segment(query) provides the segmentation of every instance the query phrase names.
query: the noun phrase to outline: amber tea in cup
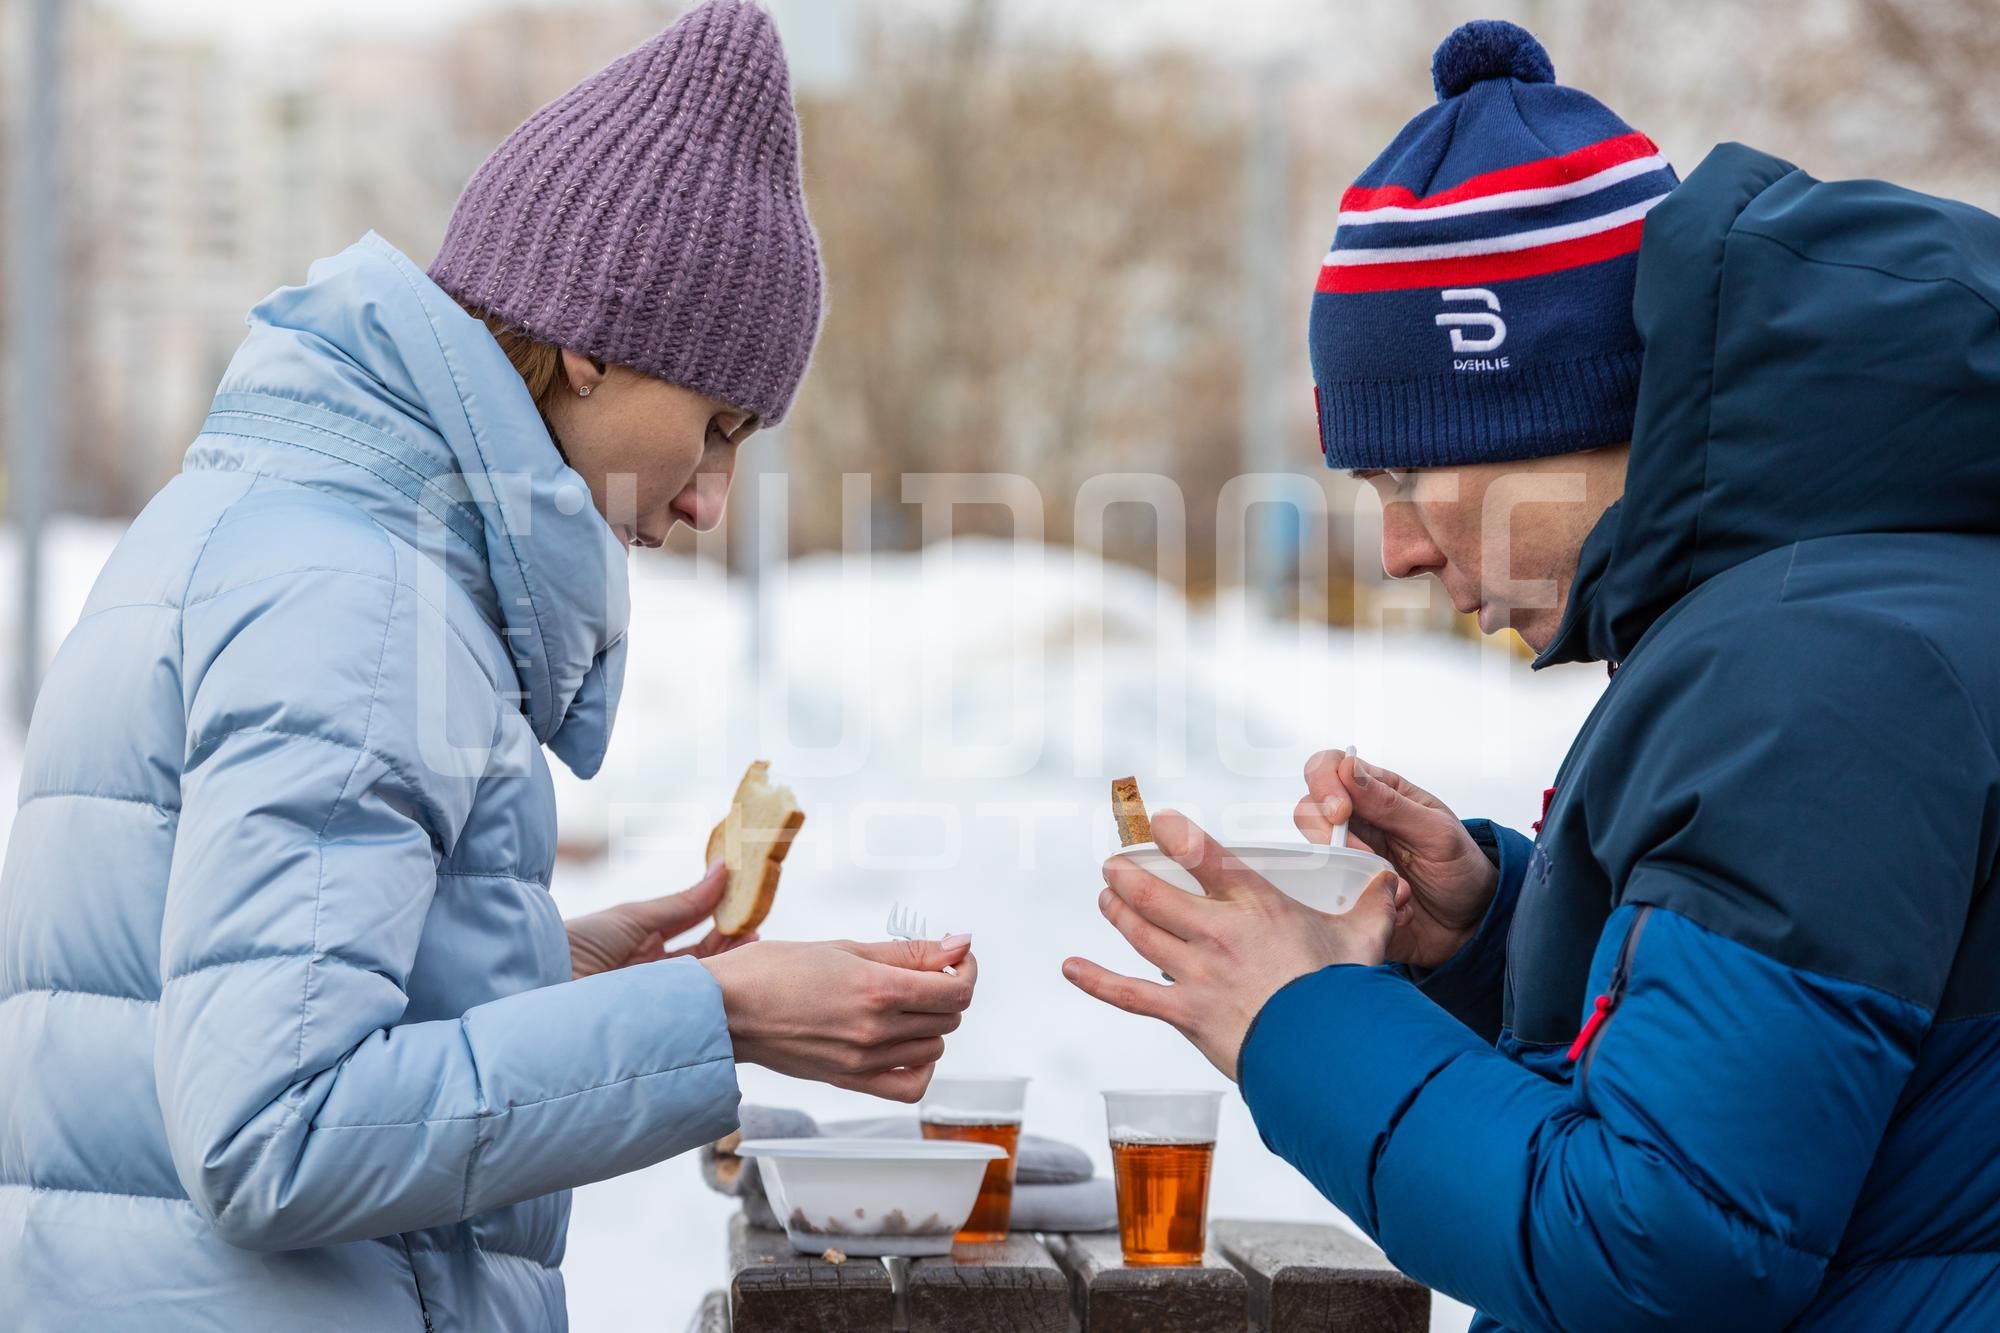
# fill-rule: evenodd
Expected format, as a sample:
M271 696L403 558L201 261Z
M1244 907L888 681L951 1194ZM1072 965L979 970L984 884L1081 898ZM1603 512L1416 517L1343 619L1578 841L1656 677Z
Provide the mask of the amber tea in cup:
M1112 1153L1121 1246L1127 1266L1199 1265L1205 1252L1207 1204L1221 1093L1201 1091L1105 1092L1108 1131Z
M1027 1079L1021 1076L997 1078L933 1078L920 1109L921 1128L925 1139L973 1141L1003 1147L1007 1156L988 1163L973 1210L954 1240L984 1244L1007 1239Z

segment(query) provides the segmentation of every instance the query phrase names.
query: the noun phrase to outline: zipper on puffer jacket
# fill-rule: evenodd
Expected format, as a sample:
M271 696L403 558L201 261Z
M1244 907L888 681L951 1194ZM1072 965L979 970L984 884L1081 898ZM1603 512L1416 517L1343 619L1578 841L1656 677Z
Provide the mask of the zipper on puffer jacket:
M1638 909L1624 939L1606 990L1596 998L1594 1007L1565 1056L1568 1062L1583 1060L1576 1075L1580 1086L1586 1079L1598 1044L1611 1016L1621 1001L1629 980L1630 967L1640 935L1653 908L1649 904Z
M412 1275L413 1286L418 1300L423 1322L424 1333L436 1333L422 1291L420 1278L418 1274L413 1252L406 1235L400 1235Z

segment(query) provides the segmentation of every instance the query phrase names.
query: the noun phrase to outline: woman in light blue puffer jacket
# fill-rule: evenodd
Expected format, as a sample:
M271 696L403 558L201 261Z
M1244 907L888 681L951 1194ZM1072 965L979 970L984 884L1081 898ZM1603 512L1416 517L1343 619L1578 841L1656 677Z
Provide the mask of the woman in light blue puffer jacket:
M665 959L662 942L709 913L721 882L564 924L548 893L556 831L545 745L584 778L599 767L619 696L628 606L623 547L716 521L741 438L788 407L817 333L820 270L799 192L795 126L776 36L754 6L716 0L531 118L467 187L431 276L373 235L261 303L182 472L138 517L102 572L37 701L0 894L0 1325L10 1330L543 1330L566 1325L560 1263L571 1187L658 1162L734 1127L737 1060L914 1101L973 990L967 940L937 946L752 944Z

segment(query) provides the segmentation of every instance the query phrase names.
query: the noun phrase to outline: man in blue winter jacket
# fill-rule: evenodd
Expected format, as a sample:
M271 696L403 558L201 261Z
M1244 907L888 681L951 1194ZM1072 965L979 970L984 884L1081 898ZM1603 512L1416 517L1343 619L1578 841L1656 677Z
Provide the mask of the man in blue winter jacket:
M1107 865L1106 915L1175 985L1139 982L1072 958L1064 972L1099 999L1174 1023L1240 1086L1263 1136L1414 1276L1483 1310L1477 1329L2000 1329L2000 909L1992 892L2000 841L2000 218L1879 182L1822 183L1772 156L1725 144L1680 184L1652 144L1586 95L1560 86L1535 39L1509 24L1474 23L1451 35L1433 61L1438 95L1347 193L1312 311L1312 349L1326 459L1369 479L1384 497L1384 561L1392 575L1433 574L1487 632L1513 627L1550 663L1602 660L1616 673L1556 777L1536 839L1452 813L1399 775L1337 754L1313 759L1297 821L1321 841L1343 820L1400 875L1337 919L1286 900L1177 815L1153 825L1210 895L1183 895L1117 857Z

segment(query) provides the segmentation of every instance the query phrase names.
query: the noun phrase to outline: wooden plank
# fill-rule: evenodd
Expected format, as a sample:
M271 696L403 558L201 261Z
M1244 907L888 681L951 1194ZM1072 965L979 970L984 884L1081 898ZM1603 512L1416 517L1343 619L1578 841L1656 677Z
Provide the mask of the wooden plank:
M1335 1226L1217 1219L1211 1225L1211 1243L1247 1279L1251 1328L1260 1333L1306 1333L1310 1330L1338 1330L1342 1333L1426 1333L1430 1319L1430 1292L1398 1271L1376 1247Z
M1083 1333L1243 1333L1247 1328L1248 1293L1245 1277L1213 1248L1200 1266L1126 1268L1116 1233L1078 1233L1049 1239L1050 1249L1070 1279L1073 1312Z
M1004 1243L955 1245L950 1256L912 1260L909 1265L905 1301L910 1333L1068 1333L1070 1304L1068 1280L1047 1248L1028 1234L1015 1233Z
M730 1333L727 1293L718 1290L708 1292L689 1325L687 1333Z
M805 1330L827 1330L831 1333L883 1333L891 1328L894 1304L889 1274L875 1258L854 1258L838 1264L794 1252L783 1231L752 1228L740 1212L730 1223L730 1308L734 1333L801 1333Z

